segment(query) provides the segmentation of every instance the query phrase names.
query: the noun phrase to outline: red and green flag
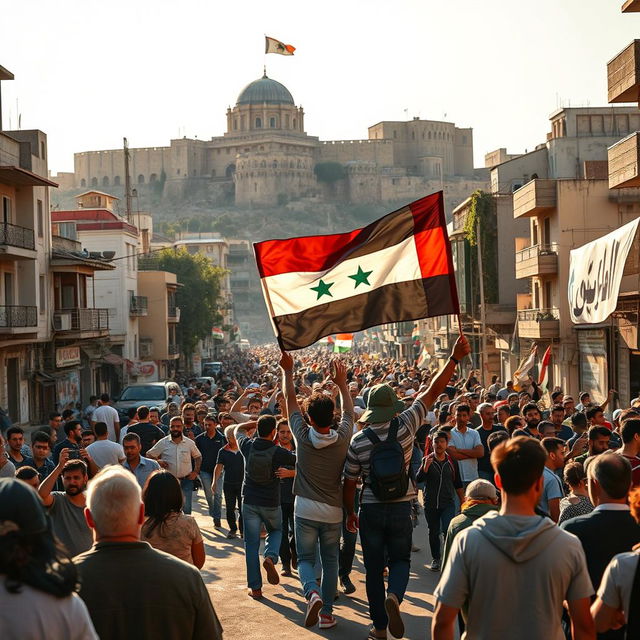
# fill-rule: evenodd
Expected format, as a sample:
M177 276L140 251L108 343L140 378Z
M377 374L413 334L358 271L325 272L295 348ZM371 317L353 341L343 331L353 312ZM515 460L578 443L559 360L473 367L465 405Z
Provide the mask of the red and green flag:
M447 234L442 191L414 202L391 213L363 228L344 233L265 241L253 244L266 304L280 346L287 350L303 348L330 334L351 333L387 323L410 321L428 317L459 313L459 308L450 245Z

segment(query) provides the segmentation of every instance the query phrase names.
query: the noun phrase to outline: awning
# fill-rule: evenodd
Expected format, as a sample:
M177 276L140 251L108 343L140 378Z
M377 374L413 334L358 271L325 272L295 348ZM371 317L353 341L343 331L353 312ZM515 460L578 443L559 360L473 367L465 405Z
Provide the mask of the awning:
M56 380L54 377L44 372L36 371L33 375L35 381L39 382L40 384L47 385L51 385L55 384Z
M58 187L58 184L20 167L8 165L2 165L0 168L0 182L17 186L45 186Z
M121 365L125 363L125 360L120 356L113 353L109 353L103 356L103 360L107 363L113 365Z

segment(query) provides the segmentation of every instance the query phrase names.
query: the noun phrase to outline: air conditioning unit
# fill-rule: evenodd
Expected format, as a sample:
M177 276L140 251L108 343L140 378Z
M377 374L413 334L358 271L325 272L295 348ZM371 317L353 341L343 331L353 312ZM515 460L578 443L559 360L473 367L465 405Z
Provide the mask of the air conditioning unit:
M142 357L146 358L151 357L153 349L152 348L152 342L140 342L139 349L141 359Z
M54 331L66 331L71 330L72 324L72 318L71 313L60 313L60 312L54 315Z

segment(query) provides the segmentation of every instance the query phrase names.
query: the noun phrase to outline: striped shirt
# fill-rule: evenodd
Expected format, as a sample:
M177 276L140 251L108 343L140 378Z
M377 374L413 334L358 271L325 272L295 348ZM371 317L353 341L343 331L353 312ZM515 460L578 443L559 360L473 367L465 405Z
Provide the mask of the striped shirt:
M349 479L358 480L361 476L364 480L364 489L360 503L376 503L380 502L374 495L369 486L368 477L370 469L369 462L373 444L361 430L352 437L348 451L344 469L344 476ZM408 469L411 459L416 431L425 421L427 409L421 401L416 400L410 407L398 415L399 425L397 436L398 441L404 450L405 462ZM368 425L382 441L387 439L390 422ZM407 493L404 497L391 501L396 502L407 501L417 497L415 483L411 480L408 487Z

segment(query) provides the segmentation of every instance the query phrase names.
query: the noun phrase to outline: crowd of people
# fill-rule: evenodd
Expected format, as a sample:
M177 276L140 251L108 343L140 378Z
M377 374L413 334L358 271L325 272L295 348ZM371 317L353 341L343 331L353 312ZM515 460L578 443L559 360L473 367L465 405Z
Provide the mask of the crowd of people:
M338 593L350 595L358 590L350 577L359 540L365 572L371 639L405 637L402 604L408 584L418 516L425 514L430 560L425 570L439 574L431 632L435 640L453 640L457 628L469 638L640 638L640 398L620 408L613 392L599 405L585 392L574 397L557 387L547 396L533 383L500 382L496 376L483 388L478 371L460 375L471 347L460 335L446 364L437 371L356 350L338 357L316 347L289 354L267 346L230 354L215 381L176 381L167 407L139 406L124 421L104 394L82 411L51 412L49 423L29 433L10 426L0 438L0 638L222 638L222 629L200 573L207 558L202 533L191 513L194 493L203 490L211 525L244 547L248 596L259 601L284 578L299 578L303 626L327 630L339 624L333 608Z

